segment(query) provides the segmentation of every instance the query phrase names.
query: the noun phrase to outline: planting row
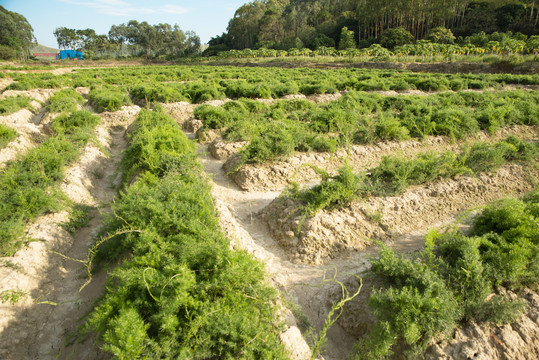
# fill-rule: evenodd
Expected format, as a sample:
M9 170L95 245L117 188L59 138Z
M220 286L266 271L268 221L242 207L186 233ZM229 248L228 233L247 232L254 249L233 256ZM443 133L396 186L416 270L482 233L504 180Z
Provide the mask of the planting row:
M201 105L195 109L194 116L204 122L203 130L220 129L223 139L228 142L251 141L239 153L240 159L235 168L247 163L260 163L290 156L295 151L333 151L350 143L361 144L392 140L403 140L411 138L422 138L432 135L443 135L453 138L462 138L483 129L492 133L511 124L535 125L539 123L539 95L535 92L512 91L510 92L482 93L465 92L436 94L428 97L418 96L384 96L359 92L350 92L330 104L317 105L305 100L283 100L270 105L255 101L243 99L228 102L220 107Z
M227 96L232 98L247 97L268 98L300 93L307 95L318 93L332 93L345 90L361 90L365 91L380 90L403 90L416 89L425 91L442 90L483 89L508 84L539 85L539 75L487 74L478 75L468 74L434 74L387 70L357 69L324 70L318 69L249 68L202 66L156 66L154 67L140 67L105 69L80 69L68 74L55 76L49 73L10 74L14 81L6 88L13 90L25 90L39 88L86 87L109 85L123 86L129 91L135 100L144 99L164 102L188 100L194 102L217 99Z
M86 111L76 111L70 114L66 113L60 115L54 119L50 127L52 135L30 151L23 157L9 164L0 174L0 256L12 255L21 244L25 225L43 213L60 208L67 200L58 187L64 176L65 167L76 160L85 144L93 137L92 132L101 118Z
M497 41L490 41L483 46L476 46L471 44L463 45L434 43L428 40L420 40L413 44L409 44L398 46L391 50L383 47L379 44L373 44L368 47L359 49L352 48L346 49L337 49L333 47L326 47L322 46L314 50L306 48L293 48L286 50L279 50L263 48L254 50L250 49L222 51L218 53L217 57L225 59L283 57L295 57L299 56L312 57L322 56L345 57L384 57L421 56L425 57L444 56L448 57L459 55L484 55L535 54L539 53L539 36L532 36L526 41L508 38L501 42Z
M354 174L349 166L341 168L338 175L331 177L326 174L322 174L322 182L313 188L301 190L296 183L285 192L285 196L289 197L302 203L299 212L307 216L312 216L322 209L330 210L348 205L353 201L364 199L370 196L392 196L403 192L408 187L412 185L422 185L437 179L448 178L460 175L474 175L484 172L494 172L508 162L531 162L539 157L539 146L512 136L495 144L481 143L476 143L457 154L453 152L419 154L416 158L408 160L395 156L386 156L376 168L370 169L360 174Z
M114 202L111 215L106 219L101 238L91 252L93 263L102 268L105 261L123 261L110 272L107 288L102 299L91 313L86 330L97 330L103 342L103 349L118 358L254 358L275 359L287 358L279 339L279 323L276 316L276 293L265 281L263 266L244 252L230 250L228 241L219 228L209 185L202 175L202 170L195 153L194 143L188 140L173 119L164 114L160 109L140 111L130 135L130 144L122 161L125 189Z

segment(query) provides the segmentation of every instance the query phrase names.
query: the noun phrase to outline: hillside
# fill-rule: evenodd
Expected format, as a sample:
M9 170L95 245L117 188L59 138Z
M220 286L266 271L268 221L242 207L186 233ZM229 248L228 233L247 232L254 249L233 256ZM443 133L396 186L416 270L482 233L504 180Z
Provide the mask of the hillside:
M38 44L37 46L33 47L30 49L30 53L57 53L59 50L55 48L45 46L45 45Z

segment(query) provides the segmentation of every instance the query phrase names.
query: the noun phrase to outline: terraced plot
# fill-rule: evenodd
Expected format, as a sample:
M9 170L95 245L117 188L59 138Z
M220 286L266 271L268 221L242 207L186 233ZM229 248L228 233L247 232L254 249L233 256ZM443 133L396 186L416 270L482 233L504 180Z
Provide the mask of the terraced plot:
M2 337L11 339L0 346L2 358L98 358L177 357L289 358L304 359L322 354L327 359L379 357L397 348L437 358L469 356L468 352L522 356L537 353L536 258L536 194L487 207L492 201L526 194L537 188L539 101L537 75L452 75L354 69L335 70L168 66L112 69L76 69L70 72L11 74L1 98L22 95L38 101L31 107L0 118L1 124L18 132L1 151L4 167L0 180L5 179L45 144L55 141L55 149L70 156L55 166L43 189L49 198L46 206L15 219L18 227L2 244L5 256L0 260ZM472 222L449 227L474 231L475 239L444 228L458 219ZM379 309L400 307L413 300L419 309L417 314ZM429 306L445 309L461 308L466 310L438 319ZM468 274L470 287L458 287L450 279ZM21 180L7 181L2 190L23 189ZM499 257L514 265L497 272L495 258ZM47 162L40 160L33 165L48 179ZM337 322L324 330L327 318L340 314ZM88 128L83 112L100 122ZM407 316L415 319L411 327L400 326ZM398 273L411 279L428 279L401 283ZM439 333L457 333L443 343ZM529 305L521 319L522 306L517 297ZM327 342L315 335L327 329ZM504 206L519 210L515 218ZM432 305L433 298L445 299L443 303ZM507 314L503 319L492 317L492 313ZM461 346L472 337L474 346ZM78 318L91 308L87 320ZM486 325L491 320L507 325ZM388 291L387 282L398 286ZM394 258L393 251L407 256ZM93 301L105 293L92 309Z

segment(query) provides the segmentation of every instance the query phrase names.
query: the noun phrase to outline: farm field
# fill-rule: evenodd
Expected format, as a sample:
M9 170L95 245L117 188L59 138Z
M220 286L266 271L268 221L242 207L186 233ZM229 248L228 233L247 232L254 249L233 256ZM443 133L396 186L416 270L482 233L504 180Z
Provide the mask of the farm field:
M539 74L453 74L353 68L332 69L180 65L85 68L0 72L0 279L0 359L42 359L171 358L348 359L407 358L454 359L483 354L489 358L539 358L538 240L539 236Z

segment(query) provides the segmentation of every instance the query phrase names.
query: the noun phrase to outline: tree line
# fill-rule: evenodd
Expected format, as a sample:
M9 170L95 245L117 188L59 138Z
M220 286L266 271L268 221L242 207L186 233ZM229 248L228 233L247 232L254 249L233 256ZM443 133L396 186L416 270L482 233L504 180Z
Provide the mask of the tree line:
M0 6L0 59L8 60L18 58L24 61L28 60L30 55L30 48L35 45L35 38L33 33L33 29L25 17L20 14L6 10L3 6Z
M201 44L200 39L195 32L181 30L178 25L163 24L151 25L145 21L140 23L135 20L131 20L125 24L113 25L107 34L99 35L92 29L73 29L62 27L55 29L54 33L60 49L73 49L83 51L88 58L143 56L147 58L164 58L168 59L191 55L199 52Z
M441 27L450 29L455 35L465 37L481 31L488 33L513 31L529 35L539 34L539 4L534 0L353 0L256 0L245 4L236 10L234 17L229 21L227 32L210 40L207 55L230 49L262 48L277 49L284 49L308 47L314 50L319 47L338 47L344 26L349 31L353 31L354 45L360 47L367 47L378 41L383 32L392 28L400 27L410 32L415 39L424 39L434 28Z

